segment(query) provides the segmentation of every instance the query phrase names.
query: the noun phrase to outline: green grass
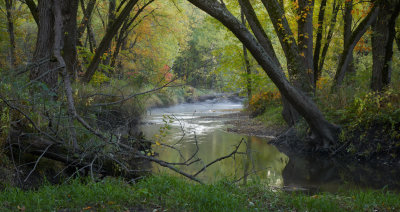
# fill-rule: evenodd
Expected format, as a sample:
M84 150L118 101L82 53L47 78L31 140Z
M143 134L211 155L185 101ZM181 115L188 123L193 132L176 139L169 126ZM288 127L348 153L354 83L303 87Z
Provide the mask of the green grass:
M283 109L282 105L276 104L270 104L266 109L264 113L256 117L257 120L261 121L264 125L268 127L281 126L286 126L286 123L283 118L281 114Z
M375 211L400 211L400 195L385 191L352 191L335 194L324 193L311 196L299 193L276 192L257 184L239 187L224 181L209 185L194 184L179 178L167 176L153 176L133 185L128 184L121 180L115 179L109 179L99 182L82 182L85 180L75 180L70 183L56 186L46 185L35 191L23 191L19 189L13 188L0 192L0 211L16 211L20 210L31 211L57 211L63 209L68 209L72 211L121 211L143 209L151 211L155 209L173 211Z

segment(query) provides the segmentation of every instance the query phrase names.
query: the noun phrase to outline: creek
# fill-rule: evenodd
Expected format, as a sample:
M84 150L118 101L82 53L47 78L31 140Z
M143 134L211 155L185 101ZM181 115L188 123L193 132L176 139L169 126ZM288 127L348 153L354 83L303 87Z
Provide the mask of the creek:
M292 155L290 157L279 151L275 146L268 144L269 138L243 135L225 131L230 126L224 122L239 118L235 114L243 108L242 102L219 98L202 102L190 103L185 103L165 108L154 108L149 110L141 127L146 138L156 140L160 138L160 142L176 147L180 152L173 150L164 146L154 145L153 149L158 155L159 159L170 162L182 162L188 159L197 151L195 158L201 160L188 166L180 166L180 170L193 174L209 163L232 152L243 138L243 142L239 148L241 154L237 154L233 157L220 161L209 167L197 177L205 182L212 182L225 178L238 181L256 181L289 190L324 191L334 192L340 189L364 189L369 188L376 189L387 188L391 190L400 190L400 171L383 165L375 164L344 163L333 159L325 159ZM179 174L154 164L151 169L156 173L166 172L175 175ZM161 132L163 128L168 128L165 133Z

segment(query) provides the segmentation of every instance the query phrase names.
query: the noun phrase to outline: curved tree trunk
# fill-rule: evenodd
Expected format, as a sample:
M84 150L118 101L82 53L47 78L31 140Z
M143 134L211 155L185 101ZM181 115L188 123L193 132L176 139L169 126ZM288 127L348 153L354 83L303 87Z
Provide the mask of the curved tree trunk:
M279 89L281 93L295 108L305 119L317 137L315 141L325 148L329 148L330 144L335 143L337 139L339 128L335 125L328 122L312 100L290 84L283 73L283 71L273 61L271 57L262 47L249 31L230 13L224 5L212 0L187 0L218 20L230 30L246 47L252 54L256 60Z
M35 0L25 0L25 2L27 5L37 25L39 25L39 13L38 8L35 2L33 1Z

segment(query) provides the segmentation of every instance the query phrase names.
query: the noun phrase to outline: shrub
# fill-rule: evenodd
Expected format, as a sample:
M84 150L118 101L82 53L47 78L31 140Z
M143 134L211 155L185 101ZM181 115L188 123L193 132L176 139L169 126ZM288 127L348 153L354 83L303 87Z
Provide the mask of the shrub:
M281 94L277 91L269 91L265 92L261 92L256 94L252 96L251 100L249 101L248 110L251 114L253 117L258 116L264 113L268 106L272 104L280 104Z

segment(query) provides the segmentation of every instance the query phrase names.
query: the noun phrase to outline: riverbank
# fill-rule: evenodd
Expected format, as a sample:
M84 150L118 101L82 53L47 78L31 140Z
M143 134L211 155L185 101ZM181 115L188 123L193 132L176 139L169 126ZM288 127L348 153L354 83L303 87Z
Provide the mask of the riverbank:
M288 192L270 188L255 182L247 185L241 185L233 184L228 181L220 181L214 184L206 185L201 185L178 178L162 175L164 176L152 176L133 184L117 179L106 179L99 182L95 182L79 179L60 185L44 186L37 190L22 191L16 188L11 188L0 192L0 211L284 211L400 211L400 195L392 192L382 190L378 191L346 191L333 194L325 193L311 194Z
M282 125L276 124L278 125L267 125L262 121L258 119L252 118L250 116L246 111L242 111L234 113L221 115L220 118L229 118L233 120L226 121L225 124L232 126L227 128L227 130L229 132L230 132L252 136L274 139L285 131L286 127Z

